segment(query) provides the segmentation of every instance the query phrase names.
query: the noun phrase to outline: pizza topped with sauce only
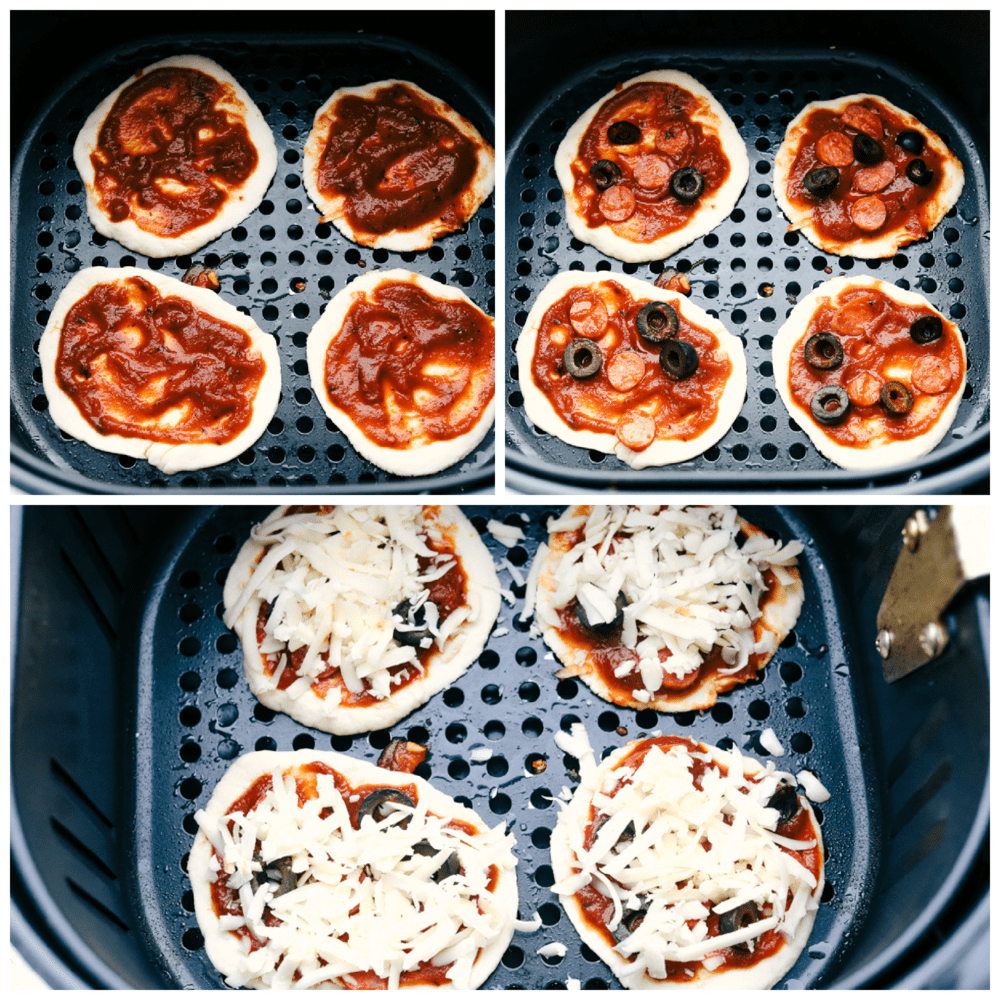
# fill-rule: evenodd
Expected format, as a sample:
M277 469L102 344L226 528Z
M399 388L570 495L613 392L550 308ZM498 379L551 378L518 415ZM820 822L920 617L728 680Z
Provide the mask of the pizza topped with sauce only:
M536 619L545 640L563 665L556 677L580 677L600 698L630 708L679 713L712 707L720 694L757 676L792 629L802 608L804 591L796 560L804 548L800 540L776 541L738 515L735 507L632 505L576 505L549 522L549 542L540 546L532 570Z
M459 678L483 650L500 608L500 586L491 557L475 529L458 507L427 505L370 507L341 505L313 507L280 507L253 529L228 575L224 589L225 622L240 638L249 688L262 704L322 731L345 735L389 728Z
M276 171L277 152L271 131L251 98L231 74L213 61L198 55L172 56L138 71L104 100L86 120L74 143L74 161L86 188L88 213L96 231L143 255L160 258L191 253L238 225L259 206Z
M930 452L944 437L954 421L963 396L966 379L966 351L961 331L920 295L873 277L836 278L820 285L798 303L774 339L772 350L775 384L788 411L823 455L845 469L882 468L918 458Z
M369 247L401 252L427 249L436 238L461 228L491 194L494 184L494 152L473 124L444 102L412 83L393 79L337 90L317 112L304 150L303 173L306 190L323 217L351 241Z
M318 989L477 988L497 966L515 931L517 896L513 835L505 835L503 823L490 830L479 816L415 775L393 772L331 751L253 752L237 759L218 783L206 808L194 814L199 828L188 862L196 915L208 957L230 986L260 989Z
M796 778L741 754L738 749L724 750L683 737L657 735L628 743L597 764L582 724L574 723L569 734L557 733L557 745L580 761L581 782L570 802L563 808L551 838L554 887L583 941L604 960L627 989L769 989L792 968L809 939L824 887L824 850L818 821L806 799L795 792Z
M750 169L744 143L730 117L706 88L688 74L672 70L656 70L625 81L590 107L572 126L556 150L555 170L566 199L567 222L574 236L607 255L627 263L666 258L719 225L733 209L747 181Z
M878 258L893 256L899 248L927 236L957 202L965 182L962 165L937 134L884 98L868 94L855 94L829 101L809 103L789 125L775 160L775 197L786 216L816 247L843 257Z
M518 374L526 414L535 425L574 446L612 453L634 469L685 461L704 452L726 434L741 410L746 390L746 364L741 340L684 296L625 275L568 271L554 277L535 301L517 343Z

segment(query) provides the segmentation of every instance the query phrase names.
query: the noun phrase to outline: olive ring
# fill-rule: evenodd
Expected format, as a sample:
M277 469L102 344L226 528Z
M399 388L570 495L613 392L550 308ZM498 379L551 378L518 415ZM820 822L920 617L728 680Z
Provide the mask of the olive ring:
M670 190L674 197L683 203L689 204L694 202L704 193L705 183L704 176L693 167L683 167L674 172L670 180Z
M847 392L842 387L834 385L822 386L813 396L810 407L813 417L819 422L826 425L833 425L841 421L849 409L850 401Z
M834 334L825 331L813 335L806 342L804 346L805 359L811 367L821 370L832 370L840 366L843 361L844 354L841 342Z
M600 348L591 340L584 338L576 338L568 343L565 349L563 358L565 367L569 374L578 379L586 378L597 374L602 368L602 354Z
M636 326L639 334L646 339L655 343L659 343L676 337L679 330L679 320L676 310L669 303L653 301L645 304L639 312L636 318Z

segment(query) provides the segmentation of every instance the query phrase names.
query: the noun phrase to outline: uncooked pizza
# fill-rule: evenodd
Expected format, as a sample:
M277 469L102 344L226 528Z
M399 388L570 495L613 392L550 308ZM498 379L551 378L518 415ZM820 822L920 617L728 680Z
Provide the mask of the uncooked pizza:
M792 629L802 608L804 592L796 558L804 549L800 540L775 541L728 506L576 505L548 523L549 539L539 547L531 573L536 622L562 665L557 678L580 677L600 698L630 708L679 713L712 707L720 694L757 676Z
M955 420L966 382L966 352L961 330L918 294L872 277L836 278L822 284L799 302L775 337L772 350L775 383L787 410L822 454L847 470L881 468L923 457L942 440Z
M403 252L428 249L436 238L463 227L492 192L494 184L494 152L473 124L444 102L412 83L397 80L386 80L337 90L318 111L304 149L303 172L306 190L325 221L332 222L342 234L355 243L374 248Z
M272 133L251 98L231 74L213 61L198 55L173 56L139 70L106 98L87 118L74 143L74 161L85 185L89 218L97 231L136 252L156 258L190 254L238 225L259 206L276 171L277 155Z
M315 394L328 416L360 455L390 473L403 476L426 475L453 465L473 451L493 425L495 381L495 322L460 290L407 270L374 271L356 279L333 298L309 335L306 347L310 377Z
M245 670L251 691L261 703L308 726L341 735L387 729L457 680L481 654L500 608L500 585L491 557L474 527L457 507L428 505L371 507L340 505L321 507L279 507L250 533L227 577L223 595L226 625L236 630L242 645Z
M926 237L957 202L965 182L962 165L937 134L883 97L867 94L853 94L833 100L809 103L789 125L775 160L774 189L777 201L790 221L810 242L829 253L866 258L892 257L899 248Z
M628 989L769 989L791 969L808 942L824 887L824 853L819 824L808 802L795 791L796 778L741 754L738 749L724 750L680 736L654 736L628 743L597 764L582 725L575 723L570 734L557 734L559 747L580 759L581 784L561 813L551 838L554 887L581 937Z
M503 823L491 830L478 815L414 775L394 772L331 751L253 752L237 759L218 783L206 808L194 814L199 828L188 862L196 915L208 957L230 986L260 989L315 989L478 988L498 964L513 934L517 900L513 835L505 835Z
M218 465L237 457L261 437L277 408L281 384L279 357L274 339L260 330L253 320L213 292L152 271L95 267L77 272L56 301L38 347L49 414L60 429L99 450L145 459L167 474Z
M518 375L527 416L537 427L577 447L614 454L634 469L683 462L702 453L725 436L743 406L747 381L742 341L682 295L625 275L568 271L554 277L535 301L517 343Z
M556 173L565 196L567 223L574 236L609 256L629 263L666 258L718 226L732 211L748 179L749 165L744 144L732 120L711 93L690 75L672 69L645 73L621 84L590 107L569 130L556 151Z

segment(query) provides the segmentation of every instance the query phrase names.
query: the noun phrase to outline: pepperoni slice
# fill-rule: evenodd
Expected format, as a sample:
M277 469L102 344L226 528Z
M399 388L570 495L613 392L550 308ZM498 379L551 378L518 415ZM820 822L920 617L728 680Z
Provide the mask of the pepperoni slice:
M670 168L666 162L657 156L648 155L640 158L633 169L633 177L640 187L647 189L653 189L661 186L669 180L671 172Z
M620 420L616 432L617 437L624 445L632 450L638 451L646 448L654 441L656 434L656 426L653 419L643 414L627 414Z
M881 191L885 188L895 179L896 171L895 165L888 161L884 161L875 166L861 169L856 172L853 182L854 189L863 193L870 194Z
M940 358L933 356L923 356L916 361L911 373L911 383L921 392L930 395L935 395L945 392L950 386L952 382L952 373L949 366Z
M682 691L688 688L697 681L700 675L700 667L696 667L680 677L664 669L660 690ZM668 649L664 648L659 651L659 658L662 663L666 663L671 655Z
M607 366L607 376L613 387L619 391L629 391L641 382L645 374L646 368L645 361L638 353L630 351L624 351L612 357Z
M574 330L580 335L587 338L596 339L603 335L608 325L608 314L603 302L596 298L581 298L572 303L569 312L570 322Z
M857 406L872 406L878 403L882 384L880 379L872 373L864 372L848 382L846 388L850 401Z
M683 153L690 143L691 139L687 129L682 123L672 123L659 130L655 139L656 148L661 152L673 157L678 157Z
M603 192L598 202L598 206L603 216L611 222L621 222L626 220L634 214L636 207L636 202L633 193L626 187L622 185L616 185Z
M850 211L851 217L857 227L868 232L875 232L885 223L887 216L887 210L885 205L877 196L869 196L860 199L854 203Z
M832 132L822 136L815 144L815 151L818 158L827 165L839 167L845 167L850 165L854 162L853 143L844 133Z
M852 104L847 107L841 116L845 124L867 134L875 139L881 140L883 136L883 128L880 118L875 113L860 105Z

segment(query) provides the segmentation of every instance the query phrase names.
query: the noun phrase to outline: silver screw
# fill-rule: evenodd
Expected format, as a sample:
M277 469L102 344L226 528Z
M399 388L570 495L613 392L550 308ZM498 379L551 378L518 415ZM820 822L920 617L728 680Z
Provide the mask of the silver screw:
M943 650L948 640L947 632L936 622L931 622L926 624L919 634L919 640L921 647L927 656L932 657L939 655Z
M902 531L902 539L911 553L917 549L921 535L927 532L930 525L925 510L917 510L907 521Z
M888 659L890 655L891 647L894 637L893 633L887 629L883 629L878 632L876 643L876 647L882 659Z

